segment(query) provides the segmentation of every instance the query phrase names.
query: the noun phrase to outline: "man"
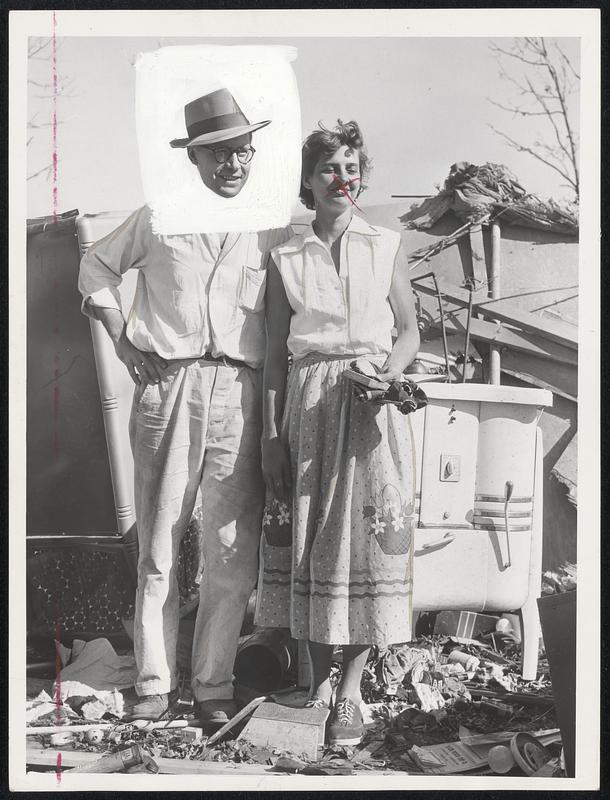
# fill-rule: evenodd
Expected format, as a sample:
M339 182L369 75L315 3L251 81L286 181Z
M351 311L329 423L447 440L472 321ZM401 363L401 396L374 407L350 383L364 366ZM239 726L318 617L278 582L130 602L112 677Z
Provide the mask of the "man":
M152 233L150 208L142 207L115 231L91 247L82 260L79 282L84 312L101 320L136 385L130 423L130 436L134 457L135 499L139 552L134 638L139 701L131 713L132 718L156 720L168 709L169 696L177 687L176 654L179 602L176 568L179 545L191 518L198 488L202 493L204 538L203 545L204 567L193 643L192 688L201 724L210 730L223 725L237 711L233 702L232 669L245 608L256 581L257 559L264 489L260 471L261 373L265 347L264 300L268 250L289 238L289 230L271 230L254 233L159 235ZM251 134L271 121L250 124L228 90L220 89L185 105L187 138L172 140L171 146L185 148L205 187L224 199L234 198L247 182L255 153ZM127 269L138 269L137 289L128 320L124 321L117 287Z

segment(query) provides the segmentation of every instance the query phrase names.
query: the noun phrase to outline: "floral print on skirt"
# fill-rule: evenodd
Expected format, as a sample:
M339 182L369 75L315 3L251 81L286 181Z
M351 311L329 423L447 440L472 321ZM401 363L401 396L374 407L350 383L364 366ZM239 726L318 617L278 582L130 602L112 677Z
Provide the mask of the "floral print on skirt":
M379 406L356 399L350 383L341 376L354 357L328 357L313 355L296 362L289 374L282 434L290 449L294 496L291 512L286 505L269 498L264 513L256 625L271 627L289 627L294 637L323 643L385 645L411 639L415 455L410 419L391 405ZM385 357L371 356L371 360L381 363Z

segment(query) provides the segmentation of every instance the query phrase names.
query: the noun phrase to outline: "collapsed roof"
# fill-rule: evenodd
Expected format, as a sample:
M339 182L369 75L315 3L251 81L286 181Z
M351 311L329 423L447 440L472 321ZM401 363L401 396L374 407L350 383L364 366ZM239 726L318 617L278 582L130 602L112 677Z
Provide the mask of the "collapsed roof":
M399 219L408 227L420 230L429 229L451 209L459 218L469 222L485 222L500 216L503 223L545 230L578 236L577 206L562 205L551 199L544 201L535 195L527 193L510 171L503 165L488 163L479 166L466 162L458 162L452 165L448 176L438 194L413 207Z

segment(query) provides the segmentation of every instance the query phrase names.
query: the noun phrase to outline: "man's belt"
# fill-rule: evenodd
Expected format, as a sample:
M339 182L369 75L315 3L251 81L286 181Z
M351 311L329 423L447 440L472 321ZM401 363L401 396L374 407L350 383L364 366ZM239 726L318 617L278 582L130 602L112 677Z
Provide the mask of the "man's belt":
M214 356L212 353L206 352L199 359L212 362L220 363L226 366L232 366L238 368L249 366L243 361L236 360L224 355Z

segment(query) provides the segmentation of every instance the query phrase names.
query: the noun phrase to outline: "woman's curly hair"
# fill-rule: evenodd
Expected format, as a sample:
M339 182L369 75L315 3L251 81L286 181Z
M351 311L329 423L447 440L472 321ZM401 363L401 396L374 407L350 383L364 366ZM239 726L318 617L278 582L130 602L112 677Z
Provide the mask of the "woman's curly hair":
M359 152L360 180L358 195L367 187L364 182L368 177L372 164L364 148L362 133L357 122L351 121L344 123L338 118L338 125L333 129L328 129L319 121L319 128L313 131L304 142L302 149L302 179L312 174L315 167L321 157L328 157L341 147L346 146ZM313 194L311 190L305 187L301 180L301 185L299 194L302 203L309 209L313 210L315 206Z

